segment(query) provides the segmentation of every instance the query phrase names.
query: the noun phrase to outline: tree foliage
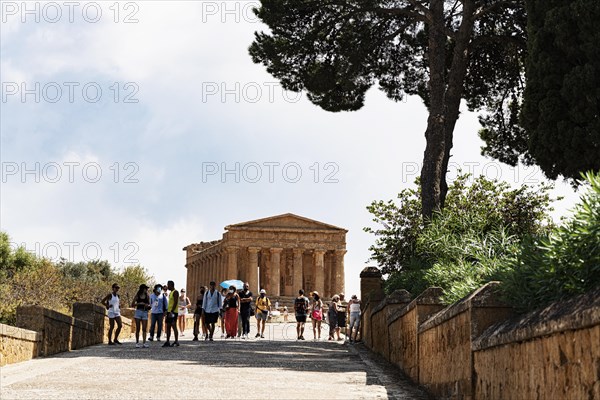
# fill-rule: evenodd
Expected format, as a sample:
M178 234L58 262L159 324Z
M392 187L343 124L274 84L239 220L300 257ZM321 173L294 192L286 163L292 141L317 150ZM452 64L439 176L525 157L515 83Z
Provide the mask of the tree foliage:
M398 288L406 289L417 295L430 286L443 287L445 300L451 302L459 299L485 282L498 278L505 267L504 260L515 252L522 240L530 235L538 235L548 230L551 225L549 216L551 200L548 193L552 186L542 185L536 188L522 187L514 190L506 183L479 177L469 183L469 175L460 175L449 188L446 206L441 212L435 214L429 224L424 225L420 214L417 189L406 189L398 195L400 205L393 202L373 202L367 209L376 217L372 220L383 227L379 229L364 228L376 236L376 243L371 247L372 257L382 268L382 272L390 274L387 284L388 292Z
M600 170L600 24L600 3L596 0L527 0L529 47L524 95L517 91L505 92L506 107L498 109L504 112L494 114L483 120L484 129L480 130L480 136L486 143L482 153L513 165L521 161L527 164L537 164L549 178L555 179L560 175L573 180L579 179L581 171Z
M466 99L470 110L482 110L487 114L505 106L504 94L520 84L526 51L526 23L524 0L365 0L338 1L332 0L261 0L261 6L254 12L270 28L270 32L257 32L249 50L254 62L263 64L269 73L280 80L285 90L306 91L310 101L328 111L353 111L363 107L366 91L377 83L390 99L397 101L408 95L419 95L429 110L423 166L421 173L422 192L421 197L423 215L428 219L435 209L443 208L447 191L446 175L461 99Z
M144 283L151 287L155 282L154 277L150 275L146 269L138 265L125 267L120 271L111 266L109 262L104 260L95 260L84 262L71 262L64 259L57 263L38 257L21 247L11 248L9 235L0 231L0 322L11 324L15 324L17 307L21 305L38 305L66 313L70 312L73 302L87 302L98 303L111 289L112 283L117 282L121 285L121 295L124 307L129 306L140 284Z

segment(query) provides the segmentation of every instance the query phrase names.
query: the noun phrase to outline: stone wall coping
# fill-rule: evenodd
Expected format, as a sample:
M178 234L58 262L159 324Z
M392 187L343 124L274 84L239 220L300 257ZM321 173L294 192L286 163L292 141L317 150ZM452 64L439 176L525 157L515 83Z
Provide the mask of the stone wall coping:
M411 296L409 292L403 289L395 291L391 294L383 299L380 303L376 305L372 311L371 315L374 315L380 311L385 309L386 305L401 304L410 303Z
M370 277L381 278L382 276L381 271L376 267L366 267L361 271L360 276L360 278Z
M38 332L21 328L16 327L10 325L0 324L0 336L4 336L27 341L36 342L40 342L42 335Z
M93 331L93 324L86 321L80 320L68 315L60 313L60 312L46 308L36 305L27 305L25 306L20 306L19 309L29 310L33 310L33 313L41 314L44 317L73 326L83 329ZM16 313L19 313L18 309Z
M419 327L418 332L420 333L435 327L456 316L461 313L474 308L508 308L509 306L501 302L496 294L499 283L500 282L494 281L486 284L461 300L453 304L448 306L432 316Z
M413 309L418 305L442 305L441 297L443 293L442 288L436 287L429 287L403 308L396 310L392 313L388 319L388 326L397 320L405 315Z
M89 311L100 314L105 315L106 311L105 307L101 306L97 304L91 303L89 303L77 302L73 304L73 309L77 308L84 309L87 311Z
M600 287L598 289L565 301L558 301L540 310L536 310L493 325L483 332L481 336L472 343L473 351L481 350L515 342L521 342L566 331L582 329L600 324Z

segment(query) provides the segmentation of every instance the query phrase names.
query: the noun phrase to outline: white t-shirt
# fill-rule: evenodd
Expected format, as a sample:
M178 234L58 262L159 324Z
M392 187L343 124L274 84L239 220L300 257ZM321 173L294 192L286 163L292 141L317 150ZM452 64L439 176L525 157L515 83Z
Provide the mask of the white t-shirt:
M358 302L356 302L352 301L349 305L350 309L350 313L360 313L360 305L362 305Z

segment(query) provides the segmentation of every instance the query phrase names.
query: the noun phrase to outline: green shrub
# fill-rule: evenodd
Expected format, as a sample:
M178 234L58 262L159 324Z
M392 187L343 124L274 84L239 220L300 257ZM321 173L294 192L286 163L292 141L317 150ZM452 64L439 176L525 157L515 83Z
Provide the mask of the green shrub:
M589 172L583 176L589 185L587 192L583 194L571 217L545 237L532 238L524 243L515 256L507 260L502 286L505 298L521 311L543 306L551 302L581 294L600 286L600 174Z

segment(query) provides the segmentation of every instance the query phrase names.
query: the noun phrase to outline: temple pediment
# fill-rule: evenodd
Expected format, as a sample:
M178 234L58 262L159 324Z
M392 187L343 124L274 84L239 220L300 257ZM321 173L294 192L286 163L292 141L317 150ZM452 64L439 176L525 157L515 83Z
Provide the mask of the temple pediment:
M347 230L328 224L290 213L279 215L261 219L254 220L226 226L225 230L235 230L240 229L245 230L260 229L262 230L266 228L270 229L279 230L291 229L294 230L300 229L313 230L317 230L338 231L347 232Z

